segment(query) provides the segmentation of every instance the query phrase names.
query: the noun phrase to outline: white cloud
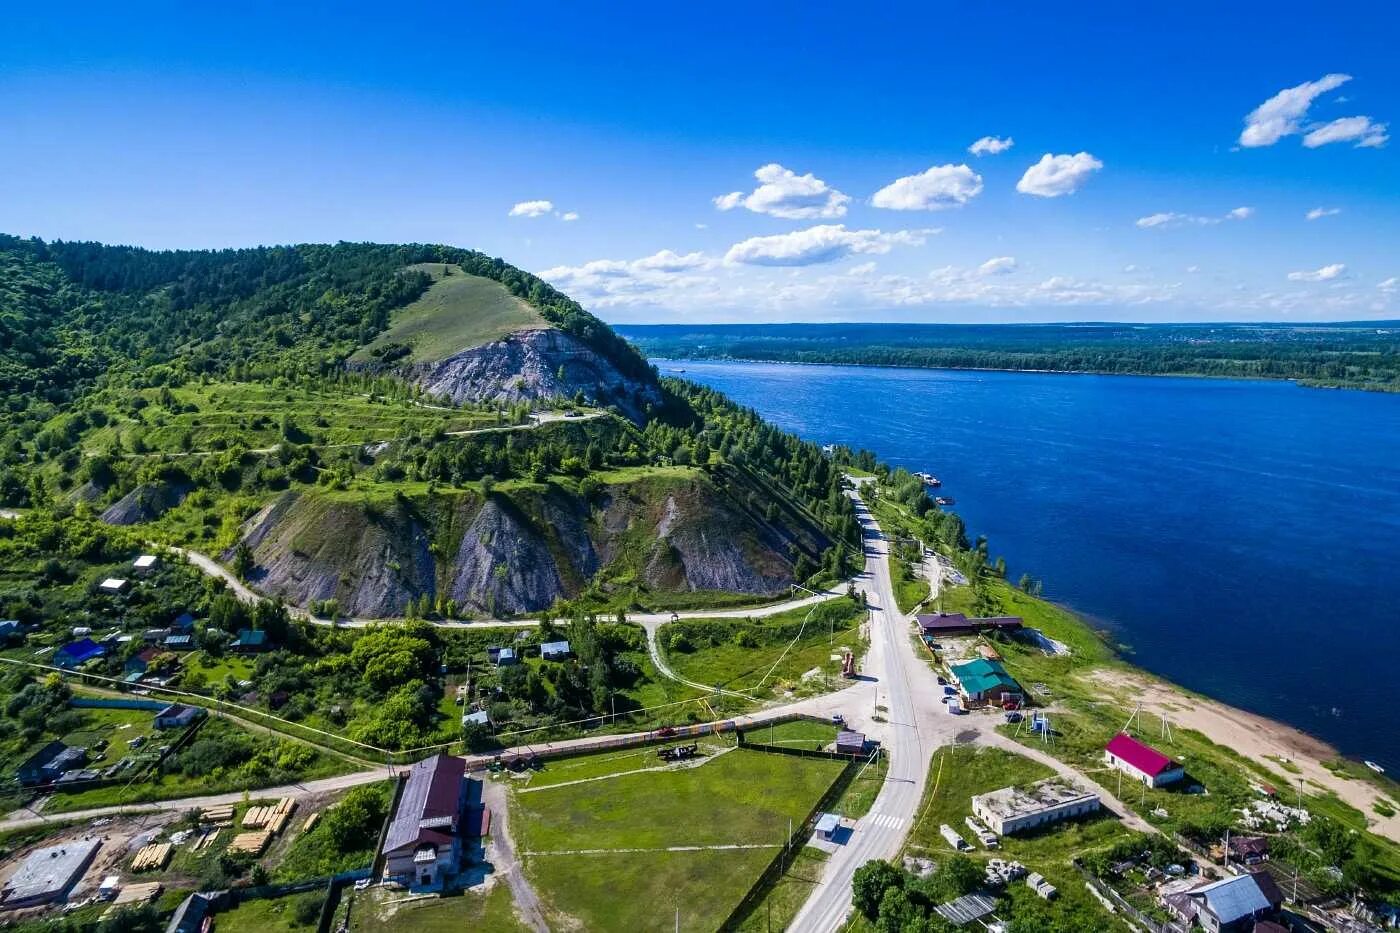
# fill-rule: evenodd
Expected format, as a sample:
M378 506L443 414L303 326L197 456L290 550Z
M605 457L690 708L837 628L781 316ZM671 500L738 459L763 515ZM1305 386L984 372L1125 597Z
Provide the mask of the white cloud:
M1014 140L1011 136L1004 139L993 136L983 136L968 147L968 152L974 155L999 154L1012 148L1014 144Z
M648 257L633 261L631 265L633 269L666 272L676 272L704 268L713 263L702 253L697 251L682 255L666 248Z
M1316 270L1289 272L1286 278L1290 281L1303 282L1322 282L1337 279L1346 269L1346 265L1342 263L1334 263L1322 267Z
M590 261L578 266L560 266L544 270L540 276L577 299L602 307L654 302L659 295L680 293L706 285L711 281L707 276L695 274L716 267L716 261L700 252L678 254L671 250L662 250L649 256L629 261L604 259Z
M1192 265L1186 267L1185 272L1193 274L1200 272L1200 265Z
M901 177L875 193L871 202L876 207L894 210L937 210L964 205L983 191L983 178L965 164L932 166L921 174Z
M572 211L561 213L560 219L565 222L570 222L577 221L580 216L578 212Z
M1382 291L1388 293L1393 292L1400 288L1400 278L1394 277L1390 277L1378 283L1377 288Z
M922 245L927 234L939 232L934 230L900 231L887 233L873 229L849 230L843 225L821 225L777 235L753 237L732 245L725 257L725 263L732 264L771 266L804 266L836 261L854 254L886 254L896 245Z
M548 200L533 200L516 203L511 209L508 216L536 217L548 214L554 210L554 204Z
M1095 172L1102 169L1104 164L1086 151L1073 155L1060 155L1044 154L1040 161L1028 168L1016 186L1019 192L1042 197L1056 197L1074 193Z
M719 210L726 211L741 207L752 211L786 219L834 218L844 216L850 197L828 185L810 173L800 176L779 164L771 163L758 168L754 174L760 185L748 194L738 191L716 197L712 200Z
M1308 221L1313 221L1330 216L1334 216L1341 213L1341 208L1327 208L1317 207L1308 211L1305 216Z
M1348 74L1332 73L1322 78L1282 90L1258 106L1245 117L1245 127L1239 138L1239 145L1249 148L1273 145L1283 137L1300 132L1302 120L1317 97L1342 85L1352 79Z
M1122 271L1129 274L1137 272L1140 268L1135 264L1128 264L1124 266Z
M1010 256L993 257L981 264L978 268L978 274L982 276L1007 274L1014 271L1018 266L1017 260Z
M1187 214L1176 212L1161 212L1138 218L1135 222L1136 226L1143 229L1178 227L1192 225L1202 226L1218 224L1222 222L1247 219L1255 214L1255 209L1251 207L1237 207L1218 217Z
M1315 148L1336 142L1353 142L1356 148L1377 148L1382 146L1388 141L1387 124L1373 122L1368 116L1353 116L1337 119L1312 129L1303 137L1303 145L1308 148Z

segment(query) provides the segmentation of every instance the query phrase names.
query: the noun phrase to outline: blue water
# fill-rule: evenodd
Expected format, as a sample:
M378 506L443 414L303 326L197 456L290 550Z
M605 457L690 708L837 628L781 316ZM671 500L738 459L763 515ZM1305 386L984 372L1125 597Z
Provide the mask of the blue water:
M684 361L658 363L664 374L684 366L686 378L715 387L779 425L813 441L869 448L891 465L930 471L942 479L972 535L987 534L992 554L1006 557L1012 581L1026 571L1044 582L1044 594L1112 630L1138 664L1193 689L1299 727L1358 757L1373 759L1400 773L1400 737L1392 696L1400 643L1400 397L1376 393L1309 389L1278 382Z

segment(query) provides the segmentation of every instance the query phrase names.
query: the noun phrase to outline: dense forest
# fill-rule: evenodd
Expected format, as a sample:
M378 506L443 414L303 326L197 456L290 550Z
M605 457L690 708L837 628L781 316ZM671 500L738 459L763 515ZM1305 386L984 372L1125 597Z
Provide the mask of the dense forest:
M903 367L1212 376L1217 377L1291 379L1312 385L1400 391L1400 324L1384 322L1332 324L1201 324L1179 325L1121 324L957 325L925 324L621 325L618 330L653 358L726 359Z

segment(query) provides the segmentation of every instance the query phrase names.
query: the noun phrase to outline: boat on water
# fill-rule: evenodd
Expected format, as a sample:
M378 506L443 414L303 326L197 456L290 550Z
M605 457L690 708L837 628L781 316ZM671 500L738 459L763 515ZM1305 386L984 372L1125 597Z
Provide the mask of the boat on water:
M941 480L929 473L920 471L912 474L919 479L927 486L936 488L942 485Z
M1369 760L1365 760L1363 763L1369 768L1379 774L1385 774L1385 768L1376 762Z
M955 504L955 500L953 497L939 496L934 498L935 504L939 506L951 506Z

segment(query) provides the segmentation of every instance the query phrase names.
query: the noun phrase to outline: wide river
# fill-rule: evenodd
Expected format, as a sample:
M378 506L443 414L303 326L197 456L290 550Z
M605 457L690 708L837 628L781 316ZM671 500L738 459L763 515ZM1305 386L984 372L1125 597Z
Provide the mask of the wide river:
M813 441L867 448L892 465L935 473L974 535L987 534L992 556L1004 555L1013 581L1025 571L1044 581L1044 594L1114 632L1136 663L1185 686L1302 728L1352 756L1373 759L1400 774L1400 728L1394 694L1400 649L1400 395L1304 388L1279 382L658 360L663 375L684 367L686 378L715 387L779 425Z

